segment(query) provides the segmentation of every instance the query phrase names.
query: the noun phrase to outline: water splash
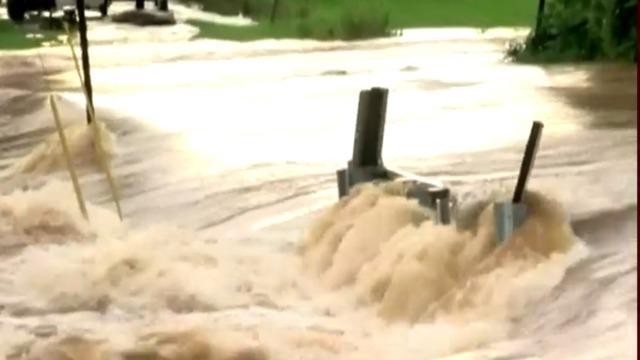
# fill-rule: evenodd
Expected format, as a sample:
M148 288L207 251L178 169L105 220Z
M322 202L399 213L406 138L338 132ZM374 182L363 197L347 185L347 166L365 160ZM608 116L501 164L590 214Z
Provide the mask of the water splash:
M0 195L0 255L2 251L2 246L23 245L46 242L64 242L73 240L93 238L99 235L114 234L122 229L117 217L107 210L90 204L88 210L92 220L91 224L84 220L75 201L73 190L70 182L53 180L45 183L42 187L31 189L27 188L16 190L6 195Z
M7 175L42 175L61 170L66 168L64 155L58 134L54 132L22 158L17 160L7 171ZM97 164L94 137L91 128L85 124L67 126L64 131L67 139L71 158L76 167L84 167ZM115 151L115 137L106 127L103 123L98 123L102 146L107 156L112 156Z
M331 289L354 287L361 304L375 306L382 319L415 322L433 321L445 317L459 321L477 319L503 320L518 315L525 305L542 295L560 281L565 269L586 255L586 249L572 232L562 207L555 201L537 193L528 193L525 200L531 212L525 222L514 234L506 246L497 248L494 233L492 208L487 206L479 212L474 226L467 230L457 229L455 225L446 226L434 224L416 202L400 196L396 185L373 186L368 184L351 196L342 200L319 218L310 229L301 250L307 268Z

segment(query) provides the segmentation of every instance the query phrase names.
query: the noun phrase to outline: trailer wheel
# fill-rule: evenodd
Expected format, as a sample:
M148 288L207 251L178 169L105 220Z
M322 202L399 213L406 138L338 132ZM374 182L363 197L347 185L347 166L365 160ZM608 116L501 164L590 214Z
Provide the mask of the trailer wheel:
M24 6L24 0L7 0L7 5L6 3L8 15L11 20L15 22L20 22L24 21L25 15L26 10Z

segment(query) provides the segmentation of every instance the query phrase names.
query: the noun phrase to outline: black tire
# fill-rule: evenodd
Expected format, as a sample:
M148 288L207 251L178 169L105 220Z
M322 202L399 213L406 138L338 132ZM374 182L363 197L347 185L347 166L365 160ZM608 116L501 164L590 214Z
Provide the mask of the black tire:
M6 3L8 15L11 20L15 22L20 22L24 21L26 9L25 8L24 0L7 0L7 5Z
M101 15L103 18L107 16L108 16L108 9L110 4L109 0L105 0L99 7L99 11Z

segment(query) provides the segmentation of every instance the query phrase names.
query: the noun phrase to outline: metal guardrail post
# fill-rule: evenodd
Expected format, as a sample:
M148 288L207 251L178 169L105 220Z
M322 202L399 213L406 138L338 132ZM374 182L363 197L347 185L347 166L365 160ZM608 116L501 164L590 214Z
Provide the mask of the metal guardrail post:
M528 141L526 145L525 152L522 161L512 201L514 203L520 203L524 194L530 173L533 167L543 127L541 122L537 121L533 123Z
M382 155L388 96L388 89L375 87L360 92L352 157L348 164L346 169L340 169L336 173L339 197L341 198L347 195L352 187L360 183L371 182L379 180L386 181L402 181L409 184L405 195L410 198L417 199L422 206L432 209L436 212L436 222L445 225L450 223L450 191L442 185L438 185L427 180L399 171L388 169L383 164Z
M497 202L493 204L495 227L497 242L501 244L505 243L511 236L516 229L524 222L528 214L528 209L523 200L525 189L533 167L543 127L543 123L535 121L533 124L523 157L512 201L501 202Z
M349 194L349 182L348 173L347 169L341 169L336 172L337 178L338 188L338 192L339 198L341 198Z
M381 156L384 137L384 130L385 126L388 94L388 90L383 88L372 88L369 90L364 90L360 92L357 117L356 128L352 160L353 166L359 167L372 166L383 166Z
M389 179L389 172L384 168L381 157L385 125L388 90L383 88L373 88L360 91L352 157L346 168L336 172L340 197L347 195L351 187L356 184L381 179Z

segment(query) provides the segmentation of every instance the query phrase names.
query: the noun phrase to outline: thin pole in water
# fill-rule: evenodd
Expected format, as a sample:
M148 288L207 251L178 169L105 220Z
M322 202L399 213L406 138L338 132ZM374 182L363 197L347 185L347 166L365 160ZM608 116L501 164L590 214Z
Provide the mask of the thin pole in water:
M272 24L274 23L276 19L276 15L278 7L278 4L279 0L273 0L270 16L270 23Z
M49 101L53 116L60 140L65 160L72 182L79 208L85 220L89 220L88 214L83 196L80 187L78 178L74 168L64 131L55 99L54 95L49 95Z
M525 152L522 160L517 182L512 201L514 203L520 203L523 198L526 187L531 171L533 167L543 127L542 123L538 121L534 121L527 144L526 145Z
M77 0L76 2L78 14L78 27L80 38L81 55L84 78L84 85L86 92L88 104L87 105L87 123L90 124L92 120L91 118L90 110L93 106L92 85L90 71L90 65L87 32L87 26L85 14L85 0Z
M536 19L536 25L534 31L534 35L538 36L540 29L541 25L545 7L545 0L539 0L538 5L538 7Z
M119 201L120 196L114 179L111 173L104 149L103 149L101 132L95 116L95 110L92 103L90 103L87 88L81 76L77 57L75 53L73 43L67 28L68 36L67 41L70 47L71 52L84 96L87 103L89 121L88 121L93 131L94 140L96 153L98 161L102 169L105 173L108 181L120 220L122 220L122 213Z

